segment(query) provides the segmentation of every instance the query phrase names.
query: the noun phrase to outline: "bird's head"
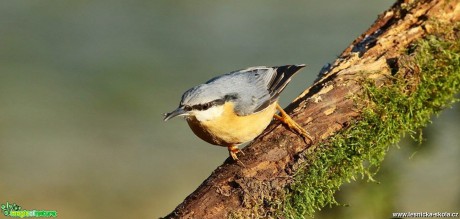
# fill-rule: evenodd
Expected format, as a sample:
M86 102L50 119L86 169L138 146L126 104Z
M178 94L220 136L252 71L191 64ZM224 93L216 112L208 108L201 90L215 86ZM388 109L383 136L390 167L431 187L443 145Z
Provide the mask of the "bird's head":
M211 120L220 116L223 112L223 106L226 102L235 100L237 96L234 94L227 94L218 89L219 88L210 84L201 84L186 91L183 95L180 103L178 108L171 112L165 114L164 122L177 116L182 116L186 117L193 116L200 121Z

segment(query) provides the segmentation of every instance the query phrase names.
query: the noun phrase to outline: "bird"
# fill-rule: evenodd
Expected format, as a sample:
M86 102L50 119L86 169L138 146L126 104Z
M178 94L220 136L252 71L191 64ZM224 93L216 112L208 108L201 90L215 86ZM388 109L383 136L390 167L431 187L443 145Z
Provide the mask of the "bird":
M196 86L186 91L182 96L179 106L171 112L164 114L164 122L178 116L184 117L194 134L203 140L211 144L220 146L227 147L230 156L234 161L239 161L237 153L243 153L238 147L238 145L251 141L261 134L271 122L274 119L278 120L288 126L288 128L300 135L306 141L312 141L310 134L290 117L278 103L279 95L283 91L294 75L307 65L301 64L297 65L287 65L271 67L261 66L251 67L235 71L215 77L202 84ZM276 114L278 110L280 115Z

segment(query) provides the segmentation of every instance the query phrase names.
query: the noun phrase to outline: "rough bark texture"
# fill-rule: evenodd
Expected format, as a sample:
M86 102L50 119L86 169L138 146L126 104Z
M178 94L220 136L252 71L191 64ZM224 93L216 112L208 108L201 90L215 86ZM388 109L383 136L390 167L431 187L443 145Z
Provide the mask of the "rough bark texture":
M292 183L293 174L300 168L299 154L306 150L314 147L340 130L347 128L352 121L359 118L361 112L356 109L354 100L348 97L352 94L360 92L363 88L361 82L367 78L375 80L377 84L385 82L390 74L398 69L398 57L409 48L411 43L430 33L431 27L426 24L427 20L434 19L445 22L460 21L460 4L458 0L443 0L409 1L397 1L389 10L381 14L372 26L349 46L332 65L322 71L314 85L307 89L292 103L286 109L289 114L313 136L314 140L307 145L300 137L288 130L278 122L274 122L269 126L264 134L260 136L244 149L245 155L239 155L240 160L244 163L244 168L229 159L219 167L190 195L171 213L165 218L227 218L231 212L237 212L248 207L250 202L256 202L264 197L276 196Z

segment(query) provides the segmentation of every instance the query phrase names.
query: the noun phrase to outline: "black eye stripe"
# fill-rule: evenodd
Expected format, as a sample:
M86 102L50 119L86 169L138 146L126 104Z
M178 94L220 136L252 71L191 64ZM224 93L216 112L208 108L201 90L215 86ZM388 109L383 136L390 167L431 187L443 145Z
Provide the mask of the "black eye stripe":
M193 106L188 105L184 105L183 108L183 109L187 111L196 110L203 111L201 110L206 110L214 106L218 106L222 105L226 102L229 101L233 101L237 99L238 99L238 95L236 93L232 93L232 94L225 95L223 99L217 99L203 104L191 105Z
M200 110L198 111L206 110L214 106L218 106L223 105L226 101L227 97L226 95L225 99L217 99L203 104L199 104L191 106L187 105L184 106L184 110L188 111L195 110Z

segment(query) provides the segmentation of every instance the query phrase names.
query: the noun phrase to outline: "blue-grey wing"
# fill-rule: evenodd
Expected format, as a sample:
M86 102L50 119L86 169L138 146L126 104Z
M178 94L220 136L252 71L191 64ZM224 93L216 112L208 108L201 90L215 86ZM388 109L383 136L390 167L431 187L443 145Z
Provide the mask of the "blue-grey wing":
M226 90L227 94L226 98L235 103L235 111L239 116L248 115L263 110L278 99L279 95L290 81L291 77L302 68L306 65L285 65L287 66L267 67L262 66L258 67L254 67L232 72L217 78L212 79L206 83L209 84L215 84L222 88L222 90Z

